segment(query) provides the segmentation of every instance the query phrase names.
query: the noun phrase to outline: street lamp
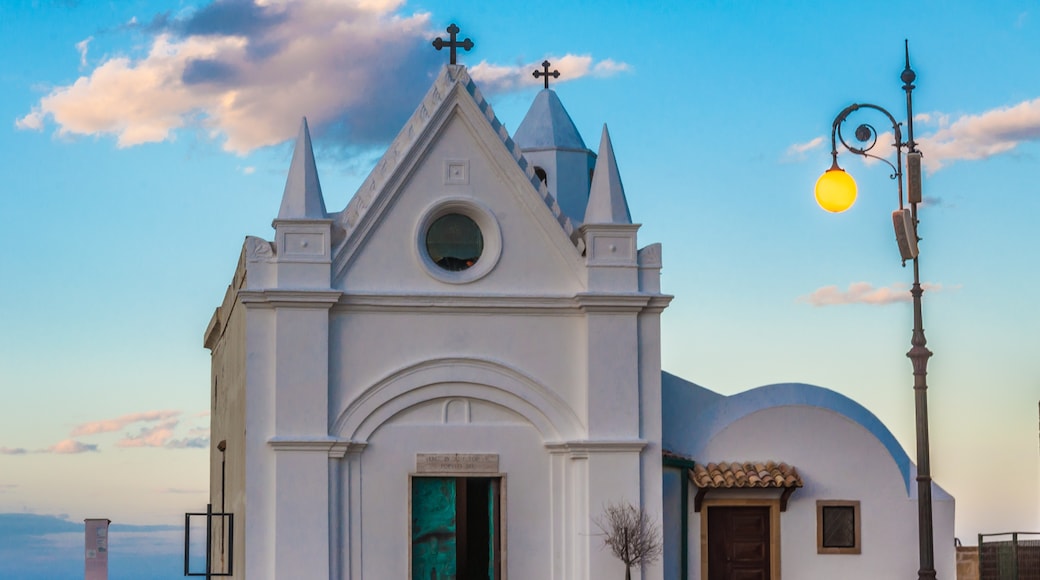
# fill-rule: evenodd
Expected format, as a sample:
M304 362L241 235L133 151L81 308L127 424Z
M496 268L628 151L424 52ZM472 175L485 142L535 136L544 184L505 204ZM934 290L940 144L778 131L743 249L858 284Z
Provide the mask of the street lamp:
M919 550L920 556L919 580L935 580L933 537L933 528L926 383L927 363L932 354L927 348L922 322L922 288L920 283L918 249L917 245L918 205L921 201L921 153L917 150L913 135L912 93L916 76L910 66L908 42L905 46L906 61L905 68L900 76L906 96L906 115L907 139L903 140L900 122L884 108L870 104L852 104L840 112L832 124L832 166L817 181L815 191L817 201L823 209L835 213L847 210L856 201L856 181L837 164L838 142L851 153L885 162L892 170L891 178L897 182L899 208L892 213L896 237L903 263L912 259L914 277L912 290L914 321L910 349L907 354L913 366L916 417ZM848 143L842 133L842 125L851 114L862 109L873 110L884 115L891 123L896 153L895 164L883 157L870 153L877 144L878 134L874 127L868 124L859 124L854 133L859 146ZM910 208L904 206L903 171L904 148L906 157L907 177L906 201Z

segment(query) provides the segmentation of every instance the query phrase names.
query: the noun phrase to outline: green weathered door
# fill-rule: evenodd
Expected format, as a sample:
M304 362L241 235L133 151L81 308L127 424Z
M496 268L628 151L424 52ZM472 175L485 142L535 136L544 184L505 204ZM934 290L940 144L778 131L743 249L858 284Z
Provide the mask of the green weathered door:
M498 548L500 540L499 478L413 477L412 482L412 580L495 580L500 578L501 561Z
M412 481L412 580L457 580L457 558L456 487L455 478L416 477Z

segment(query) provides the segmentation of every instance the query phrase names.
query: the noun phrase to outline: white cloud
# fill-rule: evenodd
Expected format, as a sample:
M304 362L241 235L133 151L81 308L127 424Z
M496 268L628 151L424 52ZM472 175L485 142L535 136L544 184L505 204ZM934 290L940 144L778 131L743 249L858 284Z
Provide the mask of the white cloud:
M80 55L80 67L87 67L87 58L89 46L93 39L93 35L76 44L75 46Z
M939 123L939 129L931 135L919 136L917 140L924 155L923 159L926 169L933 172L954 161L984 159L1014 150L1022 143L1040 140L1040 97L1011 106L999 108L973 115L963 115L954 119L947 115L929 115L928 120Z
M923 165L930 174L955 161L979 160L1014 151L1023 143L1040 141L1040 98L1005 107L1001 107L980 113L955 116L940 112L915 113L914 119L917 124L915 139L923 156ZM877 135L877 147L871 152L894 162L889 146L895 140L892 131L888 130ZM786 152L788 157L800 158L802 154L823 143L823 138L819 137L806 143L791 145ZM866 145L856 141L853 135L847 133L846 138L852 147ZM874 159L862 158L868 163L874 163ZM839 154L844 153L844 149L839 146ZM846 130L851 132L856 125Z
M850 284L846 290L842 290L836 285L825 286L798 298L798 302L804 302L816 307L850 304L885 305L904 302L910 302L912 298L907 285L898 283L885 287L876 287L866 282L856 282ZM944 289L941 284L922 283L922 288L927 292L936 292Z
M122 28L150 35L146 54L107 57L72 84L55 87L14 123L18 128L40 130L53 121L58 136L113 135L119 147L171 140L179 130L193 129L222 142L225 150L243 154L260 147L276 144L294 136L302 116L307 117L313 133L355 149L388 143L414 109L447 56L429 46L433 38L445 32L432 29L428 12L402 13L403 0L215 0L208 4L173 16L162 15L147 23L133 20ZM609 60L594 62L591 57L566 55L556 65L567 80L587 75L607 76L628 69L627 65ZM533 84L532 67L498 67L485 62L473 68L474 76L489 75L493 79L485 91L516 87L521 76ZM76 45L85 64L89 38Z
M542 70L541 61L510 66L497 65L482 61L470 69L471 76L480 86L483 92L490 94L507 92L543 84L544 80L533 76L534 70ZM606 59L593 64L593 56L568 54L561 57L552 56L547 58L550 63L550 71L560 71L560 77L552 79L551 83L563 82L589 76L605 77L631 70L628 64Z
M809 151L819 148L824 142L824 137L818 136L805 143L796 143L791 145L788 149L786 153L788 157L792 157L801 158Z

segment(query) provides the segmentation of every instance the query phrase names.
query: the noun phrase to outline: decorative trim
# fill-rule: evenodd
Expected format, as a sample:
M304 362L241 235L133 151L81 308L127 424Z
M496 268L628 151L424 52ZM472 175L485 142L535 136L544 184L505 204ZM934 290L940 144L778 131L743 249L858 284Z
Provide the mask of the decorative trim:
M417 453L415 474L431 475L436 474L477 474L486 475L499 474L500 456L496 453Z
M591 453L595 454L608 453L640 453L648 444L647 440L637 439L631 440L588 440L557 442L546 442L545 447L553 453L575 453L584 454Z
M627 294L618 295L582 294L571 296L532 296L489 294L480 295L443 293L408 293L390 294L342 293L334 308L355 311L390 311L422 309L426 312L441 311L448 313L482 311L507 313L521 309L526 314L536 309L558 315L572 314L579 315L588 312L644 312L659 313L665 309L674 298L669 295Z
M585 312L632 313L641 312L649 303L652 296L645 294L600 294L583 293L575 295L575 301L580 309Z
M220 308L218 307L214 312L207 326L204 336L203 347L212 350L216 345L224 330L220 316Z
M267 441L268 445L275 451L308 452L327 453L330 458L342 459L347 452L359 452L364 449L366 443L329 437L299 438L279 437L275 436Z
M355 311L414 311L421 308L424 312L438 311L449 313L471 313L476 311L511 313L522 310L525 315L537 310L556 315L581 315L581 311L571 296L536 296L437 294L409 293L391 294L343 293L334 308Z
M247 262L270 262L274 260L275 256L274 248L272 243L259 237L251 236L247 236L244 245L244 253Z
M444 185L469 185L469 160L449 159L445 161L445 174Z
M656 295L651 297L644 312L660 314L664 309L668 307L670 303L675 297L671 295Z
M267 289L263 290L240 290L238 294L240 301L248 306L264 308L285 307L314 308L319 307L331 308L340 298L343 292L336 290L296 290Z
M581 421L567 403L549 388L518 370L498 361L482 359L452 357L425 361L399 369L372 384L356 397L337 418L330 429L331 432L355 441L364 441L381 425L403 410L434 399L455 398L466 398L486 401L509 409L526 419L540 434L543 440L557 440L576 436L585 430ZM467 376L467 383L458 383L459 376Z
M656 243L645 246L637 251L637 260L638 264L641 269L660 269L662 266L662 247L661 243Z

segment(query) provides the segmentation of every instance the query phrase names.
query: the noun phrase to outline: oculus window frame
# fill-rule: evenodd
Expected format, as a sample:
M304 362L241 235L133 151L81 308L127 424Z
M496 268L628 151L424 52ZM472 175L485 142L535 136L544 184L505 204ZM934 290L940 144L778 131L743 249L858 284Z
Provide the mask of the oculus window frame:
M498 221L489 208L471 198L444 198L436 201L422 213L416 227L413 247L417 259L426 273L439 281L451 284L466 284L481 279L492 271L501 257L502 245L502 236ZM466 217L476 225L482 239L482 245L479 256L471 265L459 270L452 270L438 264L430 254L428 247L428 235L431 227L440 219L451 214L456 214Z

